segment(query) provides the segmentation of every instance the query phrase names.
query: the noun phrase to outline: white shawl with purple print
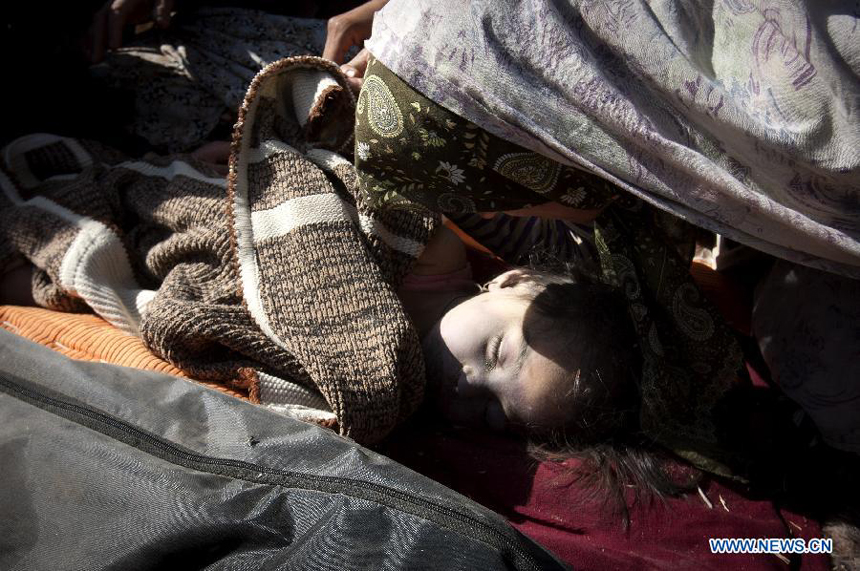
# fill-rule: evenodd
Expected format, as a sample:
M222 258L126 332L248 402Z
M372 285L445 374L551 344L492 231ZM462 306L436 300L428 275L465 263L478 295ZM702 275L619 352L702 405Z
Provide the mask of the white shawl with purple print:
M578 0L551 2L536 0L392 0L375 18L373 34L366 46L379 60L424 95L496 135L564 163L579 166L614 181L649 202L694 223L774 255L815 267L860 278L860 9L855 1L734 0L688 1Z

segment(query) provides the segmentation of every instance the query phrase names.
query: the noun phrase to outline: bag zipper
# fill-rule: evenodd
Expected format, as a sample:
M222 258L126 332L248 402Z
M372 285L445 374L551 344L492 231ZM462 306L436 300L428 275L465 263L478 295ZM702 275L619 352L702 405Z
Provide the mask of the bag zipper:
M0 391L32 405L136 448L173 464L198 471L263 484L328 493L336 493L381 504L431 521L445 528L482 542L500 551L504 557L508 553L513 555L514 563L537 571L541 569L534 557L502 532L465 512L386 486L365 481L338 477L308 474L273 468L238 460L206 456L180 446L84 404L73 402L71 397L46 394L52 391L43 387L36 388L31 382L3 372L0 376Z

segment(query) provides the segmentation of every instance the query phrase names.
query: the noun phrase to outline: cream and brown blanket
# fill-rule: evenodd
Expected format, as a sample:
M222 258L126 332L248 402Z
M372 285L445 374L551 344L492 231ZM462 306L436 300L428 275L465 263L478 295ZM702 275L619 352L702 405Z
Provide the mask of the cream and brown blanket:
M364 205L355 191L353 165L338 154L352 145L354 99L337 67L317 57L296 57L270 64L253 80L241 108L233 139L229 175L226 181L205 164L185 155L132 160L95 143L42 134L16 140L3 151L0 179L0 271L26 260L34 265L33 295L41 306L66 311L93 311L123 331L141 337L149 348L194 378L247 388L253 400L303 418L337 423L341 433L365 443L377 441L417 408L423 396L424 367L419 340L396 295L396 289L439 222L437 215L420 211L377 212Z

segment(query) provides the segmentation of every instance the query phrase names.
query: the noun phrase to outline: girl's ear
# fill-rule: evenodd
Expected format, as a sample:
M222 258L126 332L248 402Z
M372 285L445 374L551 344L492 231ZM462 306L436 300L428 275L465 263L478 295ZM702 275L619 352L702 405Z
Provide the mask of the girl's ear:
M526 282L533 280L531 272L521 268L510 270L499 275L487 284L487 291L493 291L513 287Z

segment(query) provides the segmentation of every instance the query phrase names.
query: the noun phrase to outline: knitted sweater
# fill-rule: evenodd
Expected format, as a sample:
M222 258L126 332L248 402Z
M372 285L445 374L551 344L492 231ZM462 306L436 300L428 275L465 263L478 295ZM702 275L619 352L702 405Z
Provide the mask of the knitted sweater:
M248 390L251 400L293 411L297 416L336 422L342 434L368 444L379 439L417 408L423 396L424 366L419 339L395 292L439 222L437 215L421 211L378 212L365 205L356 190L353 166L338 154L351 145L355 100L337 66L319 58L298 56L270 64L253 80L241 107L233 138L228 180L220 179L209 167L187 156L149 157L134 161L95 143L46 135L32 135L11 143L4 152L0 183L0 269L23 257L34 265L33 294L40 305L64 311L91 310L125 331L141 337L149 348L191 376Z

